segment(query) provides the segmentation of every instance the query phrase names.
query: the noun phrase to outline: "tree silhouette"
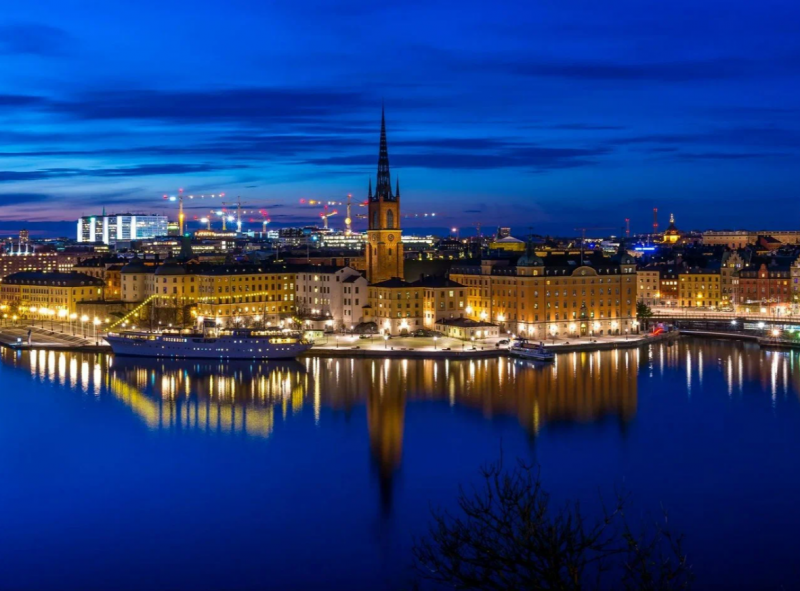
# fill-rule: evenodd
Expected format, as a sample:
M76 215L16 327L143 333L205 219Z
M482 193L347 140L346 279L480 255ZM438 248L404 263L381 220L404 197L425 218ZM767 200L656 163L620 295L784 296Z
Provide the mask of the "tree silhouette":
M413 550L415 570L421 582L448 588L514 591L519 590L577 590L594 589L661 590L687 589L691 583L692 573L682 546L683 536L674 536L666 526L668 517L634 532L624 517L629 495L618 493L613 507L604 507L602 518L589 520L583 515L579 503L575 502L553 509L549 495L542 487L539 470L535 466L519 462L510 470L504 470L502 458L482 468L483 484L469 492L462 487L458 498L459 514L433 510L428 534L415 542Z

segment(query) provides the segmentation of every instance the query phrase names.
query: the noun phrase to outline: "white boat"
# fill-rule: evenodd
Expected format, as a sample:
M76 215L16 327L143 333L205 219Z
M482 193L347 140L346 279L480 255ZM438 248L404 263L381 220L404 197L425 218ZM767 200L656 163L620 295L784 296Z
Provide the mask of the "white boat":
M142 331L126 331L118 333L109 333L106 339L115 355L149 357L235 359L292 359L311 348L312 344L304 339L300 333L281 329L222 329L204 333L175 331L152 332Z
M554 361L555 357L555 353L545 347L543 343L536 345L529 344L526 340L518 339L512 345L509 350L512 354L522 358L546 362Z

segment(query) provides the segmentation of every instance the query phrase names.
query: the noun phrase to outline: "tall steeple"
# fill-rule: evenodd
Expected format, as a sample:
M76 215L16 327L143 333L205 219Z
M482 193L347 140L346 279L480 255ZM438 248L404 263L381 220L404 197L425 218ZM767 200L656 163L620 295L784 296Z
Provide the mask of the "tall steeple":
M396 199L400 200L400 192L399 179L399 175L398 178L396 180L396 186L395 195Z
M373 200L395 201L395 197L392 193L386 133L385 118L385 110L382 105L381 129L376 190Z
M371 178L370 176L369 183L368 196L368 200L372 200L372 189Z

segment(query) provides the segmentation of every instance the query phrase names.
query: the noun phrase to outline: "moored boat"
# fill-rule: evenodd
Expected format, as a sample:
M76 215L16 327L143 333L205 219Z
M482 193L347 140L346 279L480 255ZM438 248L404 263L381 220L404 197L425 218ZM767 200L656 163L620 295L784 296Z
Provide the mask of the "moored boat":
M535 344L530 344L526 339L517 339L509 349L510 353L514 355L525 359L529 359L537 361L550 362L555 360L555 353L545 347L543 343Z
M300 333L283 329L242 329L223 329L206 332L165 331L161 332L129 331L108 334L106 339L115 355L147 357L195 358L233 359L292 359L311 348L313 344L303 339Z

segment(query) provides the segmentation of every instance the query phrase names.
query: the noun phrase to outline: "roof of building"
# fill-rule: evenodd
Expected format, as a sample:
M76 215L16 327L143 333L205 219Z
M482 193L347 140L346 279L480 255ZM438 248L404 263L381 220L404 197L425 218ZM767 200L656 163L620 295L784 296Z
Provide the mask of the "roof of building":
M397 288L414 287L413 283L408 282L403 279L399 278L392 278L387 280L380 282L372 284L373 287L386 288Z
M447 319L440 319L436 321L436 324L466 328L474 328L496 326L498 326L490 322L478 321L467 318L449 318Z
M74 272L69 273L37 271L23 271L9 275L2 279L2 284L19 285L40 285L66 287L79 287L94 286L101 287L105 284L102 280L82 273Z
M433 288L463 288L464 285L444 277L432 276L425 276L411 283L411 285L416 287Z
M364 276L359 273L359 274L350 275L342 280L342 283L353 283L363 278L365 279Z

